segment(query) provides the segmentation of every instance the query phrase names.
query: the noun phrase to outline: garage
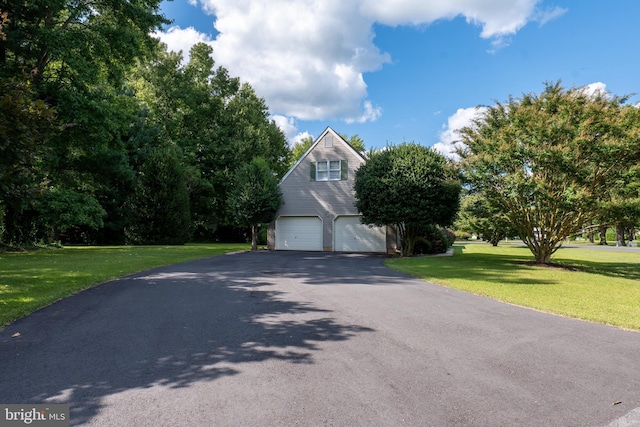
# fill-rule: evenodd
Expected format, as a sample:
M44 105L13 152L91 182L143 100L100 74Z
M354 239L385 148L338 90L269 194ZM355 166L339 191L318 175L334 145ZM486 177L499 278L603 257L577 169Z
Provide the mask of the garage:
M338 216L334 223L334 250L345 252L386 252L386 227L370 227L360 222L360 216Z
M275 246L276 250L322 251L323 247L322 234L322 221L317 217L279 217L276 222L276 228L275 232L276 242Z

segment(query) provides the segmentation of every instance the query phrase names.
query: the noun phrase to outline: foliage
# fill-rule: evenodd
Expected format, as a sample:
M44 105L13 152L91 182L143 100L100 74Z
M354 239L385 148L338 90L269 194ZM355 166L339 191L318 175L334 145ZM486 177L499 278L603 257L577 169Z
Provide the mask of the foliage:
M55 111L43 101L37 100L29 82L25 76L0 80L0 207L5 208L2 216L5 228L2 237L2 244L23 244L29 240L28 230L31 226L23 212L33 209L42 191L48 173L42 168L48 153L47 144L57 130L55 124Z
M150 150L148 157L144 163L139 177L134 197L130 202L131 224L128 233L129 238L132 243L140 244L183 245L191 238L191 225L189 207L189 195L187 190L184 167L179 149L170 145L165 145Z
M459 206L460 185L455 171L442 155L429 148L414 144L406 143L375 154L356 171L354 187L356 200L355 206L363 216L362 223L380 226L394 224L399 228L402 244L402 255L407 256L413 255L415 241L424 227L432 225L448 226L453 222Z
M448 248L452 246L456 236L451 232L434 225L431 225L424 228L421 232L414 245L414 254L433 254L446 253Z
M23 206L12 207L9 202L4 221L8 232L5 237L26 244L48 227L40 213L53 217L55 213L35 209L48 187L78 191L103 203L111 219L129 194L123 195L109 187L132 175L123 143L124 137L131 126L132 111L135 107L130 98L119 89L124 76L134 59L144 56L152 44L151 32L167 22L159 13L159 0L134 0L126 2L103 1L81 2L67 0L35 2L8 0L1 4L9 22L2 25L6 36L0 46L0 74L3 84L28 87L28 98L36 105L51 106L50 117L29 128L42 135L42 127L46 124L55 131L47 131L47 137L30 139L33 143L22 151L23 155L37 160L37 165L30 169L34 174L37 190L22 198ZM93 166L103 164L104 157L121 160L120 165L104 175L105 169ZM30 132L23 132L27 139Z
M88 3L67 0L36 2L9 0L2 3L0 18L0 93L2 108L0 120L0 227L3 243L29 244L42 237L55 238L65 227L67 239L108 243L124 243L126 229L137 242L140 238L140 218L132 214L137 194L151 194L153 190L141 187L158 184L144 174L148 155L159 147L174 146L179 148L179 160L190 203L190 227L212 230L232 222L227 202L234 172L259 153L279 177L286 172L290 152L284 136L271 119L265 103L251 88L214 63L211 48L202 42L193 46L186 66L180 54L172 54L150 34L168 21L159 13L160 0L134 0L123 2L100 0ZM99 214L93 202L99 203L102 223L90 220L75 207L72 194L86 199L94 214ZM68 204L63 212L52 210L63 200ZM181 189L176 198L185 198ZM152 237L146 231L145 242Z
M640 298L640 259L637 252L613 252L600 250L565 248L559 249L554 260L561 265L549 266L532 265L533 258L529 249L520 245L505 245L498 247L476 243L467 242L454 245L455 252L453 257L396 258L385 261L386 265L399 271L442 285L470 292L520 306L557 314L631 329L640 330L640 307L637 303Z
M515 230L506 214L498 207L490 203L482 194L476 193L467 193L461 200L461 206L455 224L457 229L470 233L474 233L495 246L505 237L514 236L519 233Z
M61 233L65 232L74 227L81 226L86 226L93 229L97 229L103 226L103 219L106 215L105 211L95 198L89 195L80 193L67 189L58 189L54 188L48 190L42 198L38 205L37 209L40 213L40 217L44 227L48 228L50 241L58 240Z
M622 120L625 99L601 93L593 95L582 89L565 89L558 83L547 84L541 95L527 94L520 99L509 98L507 104L498 103L490 108L470 126L461 131L462 141L467 146L459 152L466 180L483 195L491 206L504 213L516 229L539 263L549 263L551 256L568 236L581 228L595 211L598 201L607 199L613 183L619 178L626 164L637 164L640 153L640 140L632 136L637 132L638 123L629 124Z
M278 186L278 181L263 158L257 157L250 163L243 166L235 173L234 186L229 199L231 210L237 224L241 226L251 227L252 235L252 250L257 250L257 244L259 225L273 220L282 203L282 195Z
M459 230L455 230L454 233L456 240L467 240L471 239L471 233L464 231Z
M456 235L454 231L448 228L443 228L442 231L446 239L447 244L447 248L448 248L452 247L455 242L456 238Z
M297 161L301 158L304 153L313 145L314 141L313 136L308 136L303 138L294 144L292 148L291 156L290 167Z
M32 74L34 83L55 86L84 87L89 84L95 84L103 77L115 82L123 76L127 66L146 48L152 39L149 33L170 22L159 14L160 0L132 0L125 2L116 2L109 0L95 0L90 2L66 0L25 2L20 0L4 0L2 8L8 15L9 25L5 26L6 40L2 47L2 59L5 70L14 74L20 70L29 70Z
M636 227L640 225L640 160L636 165L631 164L625 165L628 169L622 172L618 180L611 183L611 187L606 198L600 201L597 208L596 215L602 228L613 225L616 229L616 237L609 239L625 246L625 234ZM637 115L637 122L640 123L640 112L638 108L630 109ZM635 125L636 129L639 127L637 123ZM633 129L633 125L628 128ZM639 134L636 138L640 138Z
M165 46L159 45L154 61L137 64L128 85L147 110L146 125L151 129L157 129L156 140L173 142L182 148L187 169L187 178L190 195L192 219L200 229L214 229L221 225L230 225L233 221L228 202L235 171L243 165L249 163L258 152L278 177L286 172L290 154L286 139L274 122L269 120L269 114L264 99L258 97L248 84L240 84L239 79L230 77L228 71L222 67L215 67L211 47L203 43L198 43L191 48L189 62L183 67L181 55L167 51Z
M350 137L349 136L345 134L341 134L342 138L350 144L354 149L360 153L365 153L366 149L365 144L361 137L357 134L355 134Z

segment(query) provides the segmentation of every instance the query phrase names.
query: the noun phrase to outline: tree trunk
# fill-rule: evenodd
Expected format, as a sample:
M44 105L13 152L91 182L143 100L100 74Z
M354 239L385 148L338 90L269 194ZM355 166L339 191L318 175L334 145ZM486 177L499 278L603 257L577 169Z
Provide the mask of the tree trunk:
M404 234L401 238L402 248L401 254L404 258L404 256L410 256L414 255L415 244L418 234L419 228L411 225L405 225L404 230Z
M551 256L553 252L552 248L550 248L545 245L540 245L534 253L534 255L536 263L541 264L550 264L551 262Z
M251 243L251 250L253 251L257 251L257 244L258 226L256 225L252 225L251 228L251 236L252 234Z
M594 244L595 242L595 235L593 227L593 221L590 221L589 223L588 234L588 238L590 243Z
M20 212L13 206L9 205L5 207L4 224L4 231L2 234L2 243L9 245L20 245L24 243L22 237L22 230L19 224Z
M607 227L602 225L599 227L600 240L599 245L607 245L606 236Z
M635 231L634 227L630 227L628 230L628 239L626 239L630 242L635 240Z
M616 244L619 246L626 246L625 235L625 230L623 226L617 224L616 227L616 240L617 240Z

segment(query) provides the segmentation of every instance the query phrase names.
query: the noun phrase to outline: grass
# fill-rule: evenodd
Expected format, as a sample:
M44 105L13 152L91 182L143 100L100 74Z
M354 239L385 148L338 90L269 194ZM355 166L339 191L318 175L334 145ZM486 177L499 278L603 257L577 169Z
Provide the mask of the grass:
M250 249L248 244L192 244L181 246L124 246L102 247L66 247L62 249L54 249L23 252L8 252L0 253L0 329L13 321L38 309L81 290L112 279L155 267L177 263L221 254L232 251Z
M640 330L640 253L591 250L572 248L561 248L551 259L557 266L547 267L532 265L533 258L528 248L501 244L497 247L482 243L454 244L454 257L395 258L387 260L387 265L391 268L437 284L458 289L513 304L565 316L616 326L627 329Z

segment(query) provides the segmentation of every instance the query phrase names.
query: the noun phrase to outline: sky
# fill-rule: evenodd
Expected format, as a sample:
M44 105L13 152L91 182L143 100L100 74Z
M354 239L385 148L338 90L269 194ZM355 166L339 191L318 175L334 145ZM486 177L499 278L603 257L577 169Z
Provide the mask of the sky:
M271 115L292 144L306 135L317 139L328 125L338 132L350 136L358 134L368 149L411 141L433 147L446 154L451 153L457 129L466 125L482 107L527 93L541 93L545 82L561 81L566 88L587 86L616 95L631 95L630 102L639 103L640 81L640 0L437 0L174 0L162 2L162 11L172 23L156 34L171 50L181 51L187 59L189 48L198 41L212 45L215 63L252 86L258 95L266 100Z

